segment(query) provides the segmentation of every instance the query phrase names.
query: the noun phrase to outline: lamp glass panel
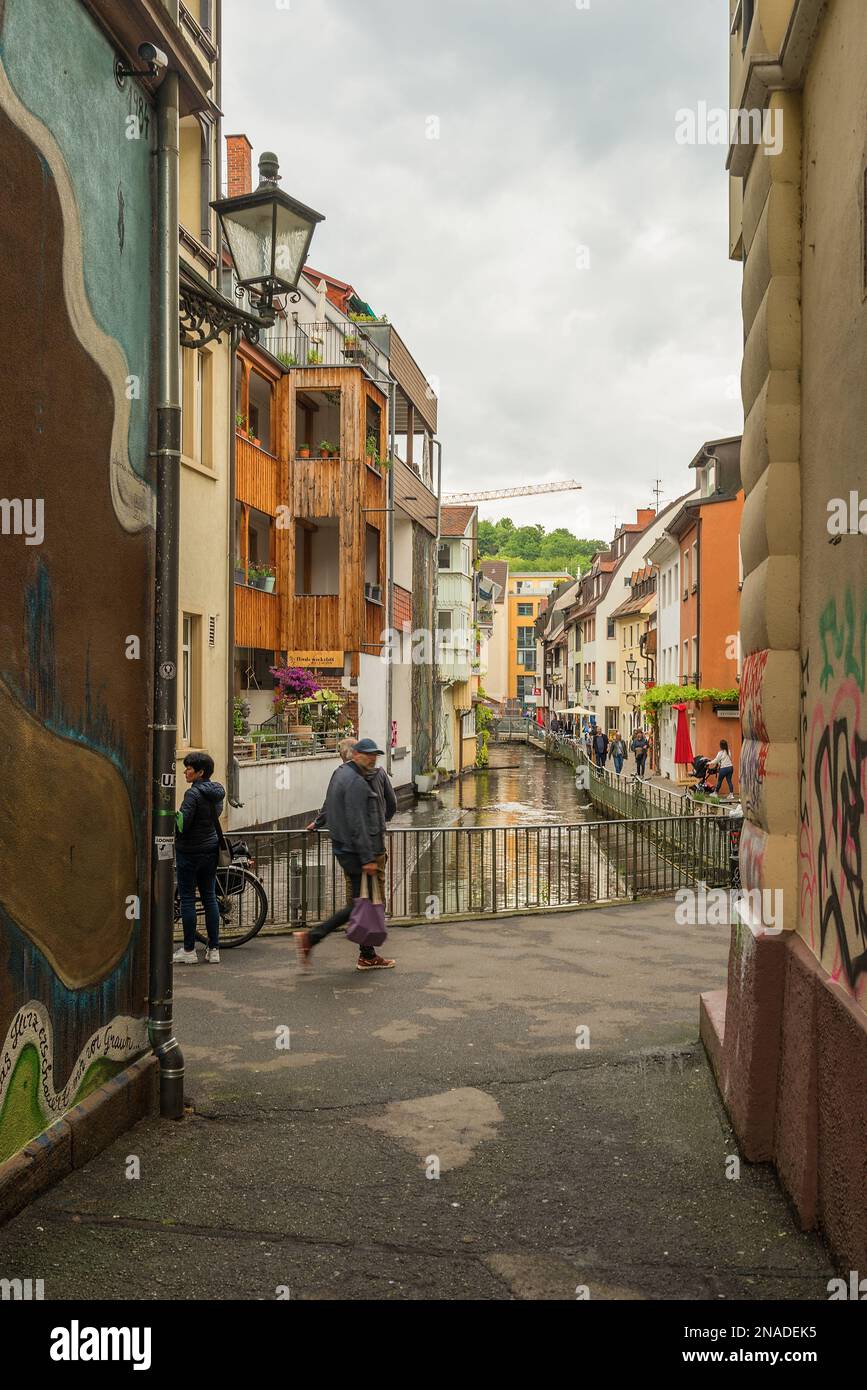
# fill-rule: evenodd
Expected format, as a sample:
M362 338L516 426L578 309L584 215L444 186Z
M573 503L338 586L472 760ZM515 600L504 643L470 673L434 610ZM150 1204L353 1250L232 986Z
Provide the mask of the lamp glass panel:
M223 217L224 227L238 272L239 279L243 282L260 280L271 277L273 203L269 202L241 211L226 213Z
M278 204L277 209L274 266L275 277L294 287L297 283L302 267L311 233L312 225L309 219L304 219L295 212Z

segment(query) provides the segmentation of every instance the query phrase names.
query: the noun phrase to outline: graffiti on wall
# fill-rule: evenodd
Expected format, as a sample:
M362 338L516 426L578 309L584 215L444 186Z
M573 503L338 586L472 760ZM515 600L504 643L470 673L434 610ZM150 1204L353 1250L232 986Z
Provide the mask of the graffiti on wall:
M799 720L799 743L801 756L799 853L801 918L806 937L832 975L862 1001L867 987L867 907L864 894L865 786L867 779L867 710L865 706L865 640L867 636L867 590L858 597L850 588L838 599L828 600L818 623L819 689L811 685L811 651L802 657Z
M0 5L0 236L5 252L0 308L7 340L16 346L4 365L4 390L15 409L0 458L0 496L38 499L43 526L33 544L7 528L0 537L0 915L0 1160L8 1157L73 1104L116 1073L146 1047L147 945L143 928L148 909L146 823L150 697L148 661L153 565L153 495L147 483L147 425L150 395L152 183L151 141L126 139L129 96L101 77L112 69L114 50L83 6L61 0L4 0ZM118 237L119 188L123 199L123 239ZM88 122L81 123L82 93L87 93ZM138 656L130 660L130 635L138 638Z
M754 819L758 817L765 775L769 744L763 709L763 686L769 651L763 650L748 655L745 659L741 679L741 715L743 739L740 757L740 782L745 814Z

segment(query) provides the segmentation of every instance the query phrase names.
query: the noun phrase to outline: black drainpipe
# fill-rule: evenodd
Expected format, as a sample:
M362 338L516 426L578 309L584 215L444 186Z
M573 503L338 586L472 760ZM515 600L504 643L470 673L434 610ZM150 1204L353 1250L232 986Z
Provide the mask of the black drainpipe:
M160 1114L171 1119L183 1116L184 1060L173 1030L173 991L172 956L174 903L175 764L177 721L178 594L181 414L180 385L178 205L179 167L179 81L177 72L167 72L159 90L157 167L158 313L157 496L154 622L154 711L152 733L151 890L148 1035L160 1066Z

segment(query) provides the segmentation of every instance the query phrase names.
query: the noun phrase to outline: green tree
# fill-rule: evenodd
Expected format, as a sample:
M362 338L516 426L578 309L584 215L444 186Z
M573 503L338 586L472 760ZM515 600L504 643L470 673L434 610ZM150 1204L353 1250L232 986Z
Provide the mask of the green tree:
M579 538L566 528L558 527L547 533L542 525L518 527L506 516L495 523L484 521L479 523L479 552L481 557L507 560L512 568L533 571L562 571L576 575L588 569L593 553L606 547L598 540Z

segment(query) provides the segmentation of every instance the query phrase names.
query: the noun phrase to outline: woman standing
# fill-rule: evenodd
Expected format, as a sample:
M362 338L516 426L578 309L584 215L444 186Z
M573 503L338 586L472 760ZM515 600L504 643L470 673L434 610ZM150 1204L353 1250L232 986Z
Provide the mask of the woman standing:
M721 798L723 785L727 780L729 789L729 796L733 798L733 763L726 740L721 740L718 752L708 765L708 770L715 767L718 773L716 791L717 796Z
M610 748L617 775L621 774L627 751L626 743L617 730L612 737Z

